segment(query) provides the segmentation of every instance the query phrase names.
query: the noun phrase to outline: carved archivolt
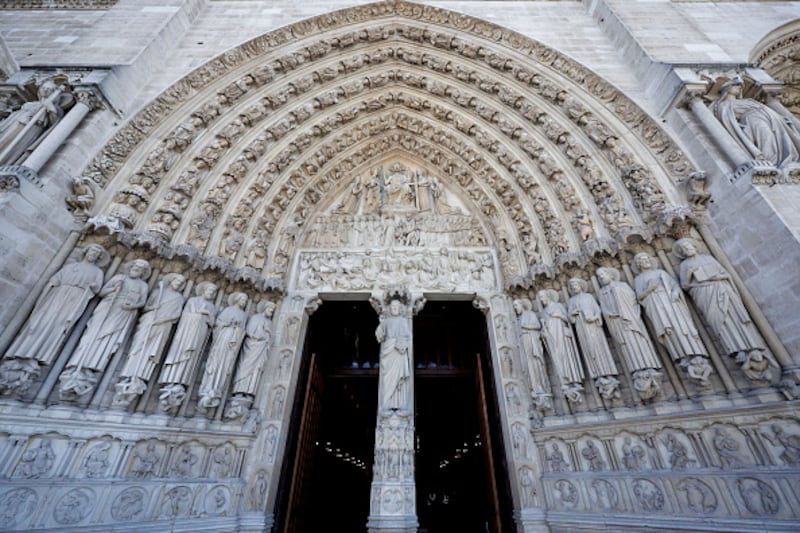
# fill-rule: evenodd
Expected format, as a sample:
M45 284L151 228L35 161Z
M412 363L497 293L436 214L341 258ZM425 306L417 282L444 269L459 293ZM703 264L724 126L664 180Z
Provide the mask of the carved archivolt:
M764 37L751 54L751 62L766 71L774 78L784 83L780 97L781 103L796 116L800 116L800 25L799 21L794 21L774 30Z
M262 275L285 276L307 231L309 215L351 186L355 176L391 159L415 162L437 176L485 227L506 279L526 275L531 266L553 268L623 240L632 233L654 234L656 217L679 200L673 184L691 169L688 161L656 123L617 90L581 66L539 43L485 22L448 11L401 2L380 2L313 18L256 38L214 59L172 86L119 130L84 173L102 187L99 215L92 220L93 227L140 235L138 241L196 248L198 253L237 267L250 267Z

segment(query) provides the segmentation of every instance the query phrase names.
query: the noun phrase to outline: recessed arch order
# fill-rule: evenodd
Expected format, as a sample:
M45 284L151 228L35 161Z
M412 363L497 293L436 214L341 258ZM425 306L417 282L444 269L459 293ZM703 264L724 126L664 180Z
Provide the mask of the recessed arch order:
M632 234L658 234L660 218L681 202L675 183L692 169L688 159L651 118L613 86L568 57L526 37L484 21L438 8L394 0L359 6L308 19L255 38L211 60L168 88L116 133L84 172L105 189L93 227L128 234L133 242L204 258L224 270L250 272L250 278L286 277L287 265L308 226L309 216L347 189L352 180L392 154L432 172L477 217L492 247L497 248L505 283L534 269L554 269L624 242Z

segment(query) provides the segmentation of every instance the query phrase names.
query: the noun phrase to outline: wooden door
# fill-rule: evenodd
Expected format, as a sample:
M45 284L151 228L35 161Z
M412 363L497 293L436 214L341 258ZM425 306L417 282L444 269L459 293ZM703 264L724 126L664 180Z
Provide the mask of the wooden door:
M489 529L492 533L500 533L502 528L500 513L500 503L497 479L493 454L493 444L491 436L490 425L481 355L477 353L475 367L475 384L481 441L483 445L484 462L486 470L486 479L488 487L487 506L490 513L488 517Z
M299 433L297 451L292 468L291 486L284 530L285 533L301 533L307 531L309 526L307 522L314 510L310 508L311 494L308 484L312 477L315 453L315 443L317 439L325 380L316 360L316 354L312 353L310 358L309 379L303 403Z

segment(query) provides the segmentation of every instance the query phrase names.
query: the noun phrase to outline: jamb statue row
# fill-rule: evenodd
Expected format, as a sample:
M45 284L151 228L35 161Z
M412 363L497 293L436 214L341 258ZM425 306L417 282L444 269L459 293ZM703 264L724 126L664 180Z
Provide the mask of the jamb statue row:
M185 276L177 273L165 274L149 294L146 280L151 270L147 260L135 259L127 263L103 285L103 267L110 258L102 246L93 244L86 247L81 261L67 264L51 278L27 321L0 364L0 390L7 394L24 394L41 373L41 367L51 367L66 341L95 296L101 297L60 377L60 398L66 401L87 400L95 390L112 357L117 353L135 327L132 340L115 386L114 407L125 408L143 394L165 350L166 354L159 378L161 407L166 412L176 411L183 403L209 339L211 343L199 390L198 410L217 408L221 404L240 349L242 353L231 387L231 399L225 414L227 418L239 418L247 412L256 394L272 338L272 316L276 304L266 300L259 303L255 315L247 317L248 296L240 292L229 295L228 305L218 313L214 303L218 288L212 282L200 282L195 289L195 296L184 303ZM176 322L178 326L170 343L170 335Z
M552 289L540 290L536 296L541 310L538 318L528 298L515 299L514 307L519 317L520 346L527 365L534 405L540 412L552 407L542 343L549 353L560 381L561 392L573 405L583 402L584 365L601 396L608 401L619 397L619 374L602 326L604 321L622 360L631 373L633 385L642 400L651 400L659 395L662 365L642 317L642 307L655 338L677 365L685 369L688 376L701 387L708 387L713 368L681 288L688 291L701 317L726 354L735 357L746 377L757 384L770 382L779 366L767 350L726 270L710 255L698 253L692 239L684 238L675 243L673 252L680 260L680 283L665 271L656 267L654 259L644 252L634 255L632 267L635 275L632 287L621 280L619 269L601 266L596 272L600 288L597 301L589 291L587 281L573 277L568 283L570 298L566 306L559 301L559 293Z

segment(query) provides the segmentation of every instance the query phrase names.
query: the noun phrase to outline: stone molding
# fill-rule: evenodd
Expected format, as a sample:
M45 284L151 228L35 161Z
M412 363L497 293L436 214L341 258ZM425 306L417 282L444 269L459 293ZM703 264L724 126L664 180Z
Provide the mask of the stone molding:
M5 10L103 10L111 9L119 0L0 0L0 9Z
M104 185L146 135L158 131L157 138L166 134L167 126L158 126L180 103L191 99L201 91L211 97L211 86L218 87L216 99L223 104L215 113L221 112L223 107L236 106L247 117L248 108L244 108L244 102L254 102L254 99L248 95L246 101L243 97L249 91L258 95L258 91L250 91L249 86L254 84L253 90L261 84L269 84L274 75L272 72L282 72L293 76L300 63L314 62L324 66L323 58L336 46L353 53L352 61L360 57L354 54L362 49L381 64L405 66L413 81L416 61L427 53L432 68L425 73L429 74L429 83L426 86L423 78L423 86L409 87L410 91L400 98L402 100L374 101L377 108L416 105L413 92L421 89L427 91L430 97L435 97L435 90L457 90L458 85L464 83L456 80L448 70L455 68L454 58L468 65L477 62L483 65L474 75L487 77L487 89L470 89L465 94L474 93L473 99L483 92L494 96L496 90L500 90L495 98L499 99L500 107L496 108L495 105L481 110L473 109L471 104L467 114L450 105L440 106L442 113L450 113L457 119L454 125L458 129L463 118L457 115L474 116L475 119L499 125L504 139L523 134L523 129L506 118L500 119L503 105L515 110L520 104L522 94L517 87L521 80L529 80L527 84L533 83L537 92L543 97L542 103L548 110L554 105L566 116L559 116L557 122L553 122L552 141L541 132L536 136L544 141L549 150L556 150L557 164L564 169L573 168L582 161L586 162L602 153L599 168L593 170L591 166L569 171L570 180L564 181L564 187L557 192L551 188L560 181L550 170L542 171L542 166L552 164L536 154L541 150L536 148L538 141L532 145L533 155L526 155L525 148L514 148L514 152L503 153L491 148L493 141L491 138L497 136L496 132L473 127L471 132L459 132L458 135L463 135L473 144L479 136L491 135L486 139L486 147L481 147L476 153L486 152L491 162L497 158L506 169L498 169L499 175L514 183L531 171L527 170L531 163L525 162L528 157L539 158L532 172L550 172L545 179L537 178L543 184L551 180L553 183L542 188L548 192L544 197L548 203L557 204L568 200L571 194L569 187L578 187L581 192L576 196L581 199L575 207L551 207L553 215L545 217L545 221L534 225L533 241L531 237L520 236L513 225L506 228L513 235L511 238L518 242L530 241L529 248L534 248L533 242L543 238L542 232L548 232L548 226L554 225L548 243L555 244L551 237L560 233L571 234L557 227L559 214L566 211L566 217L573 220L573 230L581 235L590 235L593 227L599 230L610 222L611 212L617 212L623 204L632 200L622 200L631 194L649 196L645 190L656 191L665 187L667 197L674 197L668 181L675 182L678 179L674 172L679 174L691 169L684 156L676 150L662 130L625 97L575 63L560 56L555 52L510 32L468 17L453 14L432 8L397 2L368 5L301 22L285 29L260 37L192 72L189 76L169 89L152 104L131 120L127 126L116 135L103 154L99 155L86 174ZM652 151L640 164L637 160L640 147L632 147L637 155L628 152L626 147L621 154L624 161L627 158L627 164L618 160L616 172L621 172L623 185L611 180L623 203L615 207L614 204L593 206L598 200L585 198L585 195L590 194L585 188L587 185L569 185L569 181L575 180L580 183L583 179L573 173L603 176L602 171L612 163L607 162L608 158L619 157L611 155L617 150L606 144L612 138L621 138L622 131L612 131L602 135L603 128L609 128L603 122L604 118L599 123L596 118L614 115L643 136L650 149L659 154L658 156L666 166L672 169L673 175L669 178L660 174L655 181L645 175L642 177L626 173L623 168L625 164L651 166ZM233 80L232 72L264 53L261 51L268 45L285 44L297 39L312 41L300 54L276 57L268 70L254 71L223 87L222 82L213 82L225 75L225 79ZM203 162L207 171L219 176L219 171L214 168L219 157L226 157L226 161L231 161L231 156L225 154L242 143L237 140L241 135L242 122L216 125L213 128L216 131L217 146L208 145L206 153L196 152L195 161ZM181 134L177 129L175 134L179 136L177 141L170 141L170 136L163 137L171 154L165 153L162 160L156 151L160 148L150 143L152 159L145 160L144 174L156 172L156 181L160 181L163 174L175 175L169 171L174 166L173 159L182 155L189 146L196 133L188 132ZM307 136L293 136L293 144L284 140L275 143L276 147L271 153L288 157L287 163L297 158L294 168L299 168L309 161L309 154L314 147L321 147ZM175 206L149 207L149 201L145 200L139 208L152 214L155 208L160 224L185 228L180 221L184 219L182 212L187 206L182 206L180 196L186 192L172 193L179 203ZM217 179L221 179L227 174L233 185L253 180L246 177L260 169L263 172L265 169L262 163L251 168L241 157L247 157L247 150L240 156L239 163L249 168L236 170L235 166ZM414 27L414 19L443 24L451 19L458 31L444 30L442 33L434 33L428 29L429 37L422 38L425 31ZM375 27L373 22L371 29L343 34L335 32L341 24L363 21L368 17L378 23L386 21L387 25ZM306 120L308 111L299 105L283 116L291 130L296 125ZM269 97L271 101L292 96L292 94L304 94L308 90L304 83L315 83L313 79L306 82L302 76L288 86L292 92L281 97L279 93ZM503 196L513 202L513 192L518 185L503 185L504 189L497 186L497 178L494 179L495 197ZM190 127L205 129L216 119L211 115L204 115L202 109L196 108L197 125ZM280 244L268 242L268 236L258 237L263 243L260 246L272 245L267 259L274 260ZM293 196L280 201L282 203L292 202L293 197L301 197L302 190L298 191L295 186L284 190ZM592 214L600 209L610 209L603 223L594 220ZM566 250L563 245L556 245L554 251L547 250L553 246L542 247L542 253L556 255ZM457 82L451 85L451 89L446 84L437 89L440 77L444 81L448 77ZM327 104L323 104L321 99L331 92L319 94L314 101L316 106L324 108ZM347 96L349 88L343 85L335 90L340 96ZM569 236L572 243L565 246L574 249L582 238ZM378 50L370 42L385 43L392 46ZM506 269L506 274L521 273L520 266ZM587 133L569 133L577 125L578 129L588 128ZM131 224L140 223L135 213L130 213ZM301 199L294 199L295 210L302 209ZM186 229L179 229L177 238L185 239ZM223 237L219 232L210 237L218 243ZM281 220L282 226L291 223L286 213ZM420 44L424 39L432 39L433 46ZM245 204L240 206L245 213L254 208ZM477 41L473 44L462 39L468 35ZM118 191L121 184L116 179L112 189ZM401 37L402 46L394 46L394 41ZM531 256L524 259L524 265L533 262ZM241 139L255 139L255 134L246 135ZM270 190L280 190L277 181ZM589 202L582 212L579 206L585 202ZM510 83L508 89L502 89L511 79L516 80ZM292 153L304 152L302 159ZM261 120L257 115L245 120ZM327 38L312 42L327 33ZM472 56L481 50L482 57ZM323 122L313 128L324 128ZM534 70L526 71L526 63ZM508 204L499 210L508 211ZM293 255L287 250L282 251L284 254ZM280 126L280 120L275 120L276 126ZM283 152L274 152L283 146ZM435 118L434 123L440 122L441 118ZM535 125L534 128L551 127ZM181 142L180 135L187 135ZM460 50L454 50L454 47L461 46ZM411 18L410 27L406 21ZM367 44L360 44L363 38ZM357 70L358 63L352 63ZM138 161L145 155L138 155ZM244 175L234 173L244 171ZM313 179L307 187L312 187ZM419 111L411 109L416 115ZM488 89L494 83L494 89ZM600 137L591 136L600 133ZM438 112L435 107L431 112ZM570 90L576 91L573 96ZM583 149L586 155L581 155ZM166 233L171 238L171 232ZM263 257L264 251L259 252ZM469 129L469 125L462 126Z

